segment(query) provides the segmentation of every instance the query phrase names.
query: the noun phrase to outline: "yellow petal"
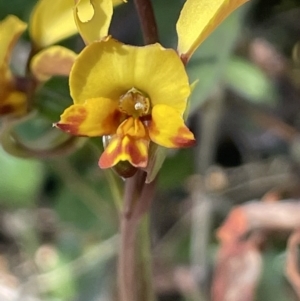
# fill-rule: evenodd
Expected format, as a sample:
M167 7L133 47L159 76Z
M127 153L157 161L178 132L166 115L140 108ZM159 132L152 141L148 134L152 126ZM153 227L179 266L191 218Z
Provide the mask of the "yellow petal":
M30 18L30 25L29 30L31 38L34 42L38 48L43 48L73 35L78 32L73 16L74 0L39 0L35 6Z
M182 117L178 113L177 111L170 107L165 105L156 105L152 110L152 119L151 123L149 127L149 135L152 141L162 146L170 148L176 148L189 147L195 145L195 139L193 134L186 126Z
M27 26L26 23L23 22L15 16L11 15L8 15L4 20L0 22L0 35L1 39L0 43L0 69L4 68L8 68L8 66L12 50L20 36L25 30Z
M0 116L5 115L11 114L15 116L18 115L22 115L26 113L27 111L27 98L26 94L21 92L14 91L9 93L8 93L5 98L6 99L0 99Z
M121 113L117 110L117 102L107 98L93 98L88 100L83 104L76 104L71 106L64 111L59 122L54 125L67 133L74 135L94 137L95 136L110 135L115 133L119 124L122 119Z
M77 56L75 52L61 46L52 46L37 53L33 58L30 65L33 75L40 81L44 81L48 80L52 76L68 76L70 72L72 66Z
M100 158L99 163L100 168L107 168L111 167L115 165L121 161L128 161L132 165L136 167L146 167L148 160L148 152L149 140L147 132L143 123L137 118L129 117L119 126L116 134L109 143L107 147L104 152Z
M73 66L70 76L70 86L71 94L75 103L82 103L87 99L101 96L117 100L130 89L135 88L144 93L150 98L151 105L160 104L165 104L171 106L182 113L186 106L186 100L190 93L190 88L187 75L183 64L175 51L171 49L164 49L161 45L156 44L140 47L125 45L113 39L108 39L88 45L79 55Z
M4 20L0 22L0 35L1 39L0 43L0 115L10 114L19 115L24 114L27 108L26 105L26 97L25 93L15 91L14 79L9 67L9 63L12 51L16 43L20 36L25 30L27 26L26 24L13 15L8 15Z
M113 5L112 0L75 0L76 4L74 10L74 18L78 28L79 32L83 39L86 44L88 44L94 41L100 40L108 35L108 31L110 24L113 12ZM87 11L88 5L92 8L92 11Z
M177 23L178 45L178 52L184 61L188 61L191 56L196 49L209 35L230 13L249 0L187 0L184 5Z

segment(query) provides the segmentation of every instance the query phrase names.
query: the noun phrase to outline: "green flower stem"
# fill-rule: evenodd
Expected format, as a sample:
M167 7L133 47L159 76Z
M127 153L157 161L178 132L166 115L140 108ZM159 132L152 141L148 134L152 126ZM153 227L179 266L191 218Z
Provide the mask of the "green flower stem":
M155 188L155 181L149 184L145 184L146 173L140 170L132 177L126 180L123 206L123 210L120 217L120 233L121 237L119 255L118 272L119 301L154 301L154 294L152 290L151 277L150 246L148 239L149 238L148 223L142 221L143 216L148 212L153 199ZM138 239L142 235L147 236L143 239ZM137 276L137 270L141 273ZM143 293L143 297L138 297Z
M138 14L142 29L145 44L151 44L155 43L159 41L158 32L155 17L152 5L151 0L134 0L134 3Z

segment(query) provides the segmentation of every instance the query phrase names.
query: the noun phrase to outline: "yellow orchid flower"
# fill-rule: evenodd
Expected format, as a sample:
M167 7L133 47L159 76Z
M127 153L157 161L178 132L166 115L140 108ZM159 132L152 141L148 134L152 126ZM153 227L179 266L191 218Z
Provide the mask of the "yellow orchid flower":
M12 114L14 115L21 115L27 113L27 96L25 92L20 90L17 86L17 80L10 70L10 58L15 45L21 35L27 28L28 25L15 16L10 15L0 22L0 34L1 38L0 51L0 115ZM40 81L44 81L55 75L69 75L73 63L77 55L72 51L60 46L52 46L38 52L30 61L30 68L35 78ZM26 91L26 86L22 88Z
M178 53L171 49L165 49L159 43L142 47L128 46L109 38L88 45L77 58L70 74L70 89L74 104L65 110L56 126L62 130L74 135L94 137L99 136L110 137L109 142L99 160L99 167L104 168L112 167L122 161L127 161L132 165L139 168L146 168L148 163L148 152L150 141L167 148L176 148L192 146L195 142L194 136L184 123L183 116L191 90L184 65L199 45L223 20L230 13L247 0L187 0L183 8L177 24L178 40Z
M75 52L61 46L49 46L74 34L79 31L82 35L83 39L88 43L102 38L108 35L108 29L111 21L113 5L117 5L125 1L119 0L75 0L55 0L39 0L35 6L31 15L29 23L29 32L33 44L35 54L30 60L30 69L32 73L37 80L42 82L48 80L51 76L58 75L63 75L68 76L77 55ZM26 94L16 90L15 78L12 75L9 66L10 55L16 42L21 34L25 31L27 25L15 16L8 16L5 20L0 23L0 35L2 39L0 49L0 94L1 106L0 113L8 112L24 112L26 105ZM80 19L85 17L84 22ZM88 16L92 13L91 17Z
M43 49L34 56L30 64L30 68L36 79L40 81L45 81L54 75L63 75L68 76L72 65L77 55L72 51L60 46L49 46L71 36L79 32L86 44L99 40L107 36L113 12L113 6L121 4L125 0L39 0L34 8L29 21L29 32L34 45L35 50Z
M101 156L99 162L100 168L109 168L121 161L128 161L135 167L146 168L148 160L148 149L150 141L166 147L178 148L192 146L195 142L194 136L185 125L182 116L186 106L186 101L190 93L190 88L187 75L182 62L174 50L164 48L158 44L141 47L125 45L113 39L108 39L90 44L81 52L73 66L70 76L70 88L74 104L65 110L56 126L72 135L87 136L91 137L109 135L111 139L107 147Z
M16 86L16 80L11 71L9 66L11 53L14 47L20 36L26 29L26 24L13 15L8 15L4 20L0 22L0 34L1 38L0 51L0 115L12 114L16 115L20 115L26 112L27 109L26 104L26 94L23 92L18 90Z
M79 32L87 44L88 43L100 39L108 35L108 31L113 12L113 6L121 4L125 0L39 0L35 6L31 15L29 23L29 31L31 38L34 42L36 47L40 49L56 43Z

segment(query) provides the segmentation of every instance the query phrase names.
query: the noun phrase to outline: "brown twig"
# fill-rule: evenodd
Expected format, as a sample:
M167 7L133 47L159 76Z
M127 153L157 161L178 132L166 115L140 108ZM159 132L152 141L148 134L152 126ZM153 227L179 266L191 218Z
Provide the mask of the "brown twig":
M146 44L151 44L155 43L159 41L157 27L154 13L153 8L151 2L151 0L134 0L134 2L139 18L142 28L143 36L145 45Z

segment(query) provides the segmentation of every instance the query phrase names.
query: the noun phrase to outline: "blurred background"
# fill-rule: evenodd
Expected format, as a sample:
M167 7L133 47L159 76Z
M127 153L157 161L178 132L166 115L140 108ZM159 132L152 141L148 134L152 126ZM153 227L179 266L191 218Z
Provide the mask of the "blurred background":
M300 278L297 264L299 239L296 229L300 227L299 179L300 175L300 2L296 0L252 0L231 15L200 47L187 66L191 83L198 80L189 104L189 124L197 139L197 147L189 149L170 151L158 178L158 187L151 214L154 283L159 301L234 300L280 301L300 300ZM116 300L116 259L118 236L118 218L114 200L120 199L118 186L122 186L122 180L112 183L112 174L101 171L98 165L100 139L89 139L73 154L55 159L40 160L15 158L0 149L0 301L105 301ZM71 104L67 79L56 77L47 82L33 98L39 113L18 127L18 134L28 143L42 143L40 139L52 126L66 107ZM133 3L129 0L127 4L116 8L110 32L116 38L126 43L142 46L142 37ZM184 0L153 0L161 42L166 47L176 47L176 34L175 25ZM12 13L27 22L36 0L0 1L0 20ZM12 59L12 67L16 74L22 74L26 58L30 50L28 34L24 34L17 46ZM77 52L84 46L79 36L75 36L61 43Z

